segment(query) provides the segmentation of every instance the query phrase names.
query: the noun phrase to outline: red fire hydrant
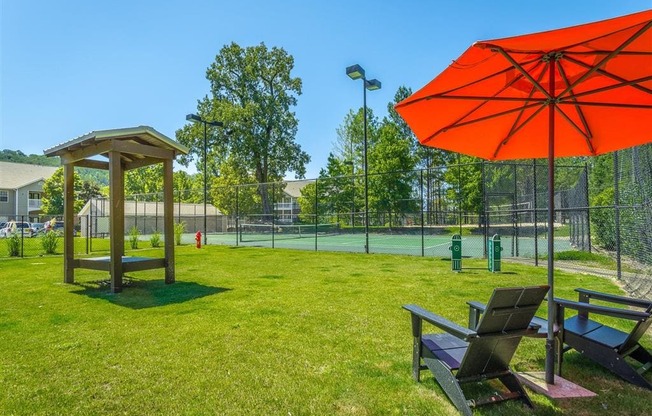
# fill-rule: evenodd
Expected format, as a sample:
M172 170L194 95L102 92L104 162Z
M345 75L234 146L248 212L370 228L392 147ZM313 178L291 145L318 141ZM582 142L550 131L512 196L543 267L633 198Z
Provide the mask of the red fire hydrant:
M202 236L201 231L197 231L196 236L195 234L196 248L200 249L201 247L201 238Z

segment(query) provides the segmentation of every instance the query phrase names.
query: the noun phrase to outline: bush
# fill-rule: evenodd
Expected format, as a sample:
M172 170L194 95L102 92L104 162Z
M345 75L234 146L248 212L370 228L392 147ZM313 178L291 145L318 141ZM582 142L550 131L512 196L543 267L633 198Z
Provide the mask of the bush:
M58 232L52 231L48 231L42 236L41 243L42 247L46 254L55 254L56 252L59 240L59 236Z
M154 231L154 232L150 238L150 241L151 247L156 248L160 247L161 241L161 235L158 231Z
M129 241L131 249L137 249L138 247L138 241L140 234L138 229L135 225L130 229L129 236Z
M14 257L15 257L19 256L20 252L20 237L15 232L14 234L7 238L7 244L8 252L9 256Z
M185 231L186 226L185 222L179 222L181 223L176 223L174 226L174 232L175 244L179 246L181 245L181 237L182 235Z

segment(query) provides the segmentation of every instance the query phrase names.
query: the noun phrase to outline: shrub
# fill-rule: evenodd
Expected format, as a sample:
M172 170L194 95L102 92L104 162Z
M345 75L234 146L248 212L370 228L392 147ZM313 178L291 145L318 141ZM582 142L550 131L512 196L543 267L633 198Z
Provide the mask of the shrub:
M186 226L185 222L180 222L175 224L174 228L174 232L175 244L177 245L181 245L181 237L182 235L185 231Z
M134 226L130 229L129 236L129 241L131 249L137 249L138 247L138 241L140 233L139 232L138 227Z
M42 236L41 243L42 247L46 254L55 254L58 244L59 240L59 236L58 232L52 231L48 231Z
M15 257L19 256L20 250L20 237L15 232L14 234L7 238L7 244L8 252L9 256L14 257Z
M158 231L154 231L154 232L150 238L150 241L151 247L155 248L160 247L161 241L161 235Z

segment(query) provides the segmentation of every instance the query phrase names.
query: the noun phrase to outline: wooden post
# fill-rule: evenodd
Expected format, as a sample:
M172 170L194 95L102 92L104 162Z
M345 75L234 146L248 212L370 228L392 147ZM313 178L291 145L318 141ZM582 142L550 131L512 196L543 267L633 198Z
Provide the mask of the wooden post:
M123 276L122 265L122 257L124 253L124 174L121 162L121 156L120 152L112 151L109 154L109 170L110 202L111 206L110 210L110 233L111 237L110 246L110 261L111 291L115 293L122 291Z
M64 166L64 283L74 283L74 165L67 162Z
M175 268L174 245L174 201L173 190L174 186L173 181L173 159L165 159L163 162L164 167L163 171L164 181L163 187L164 199L164 236L165 258L165 283L170 284L175 282Z

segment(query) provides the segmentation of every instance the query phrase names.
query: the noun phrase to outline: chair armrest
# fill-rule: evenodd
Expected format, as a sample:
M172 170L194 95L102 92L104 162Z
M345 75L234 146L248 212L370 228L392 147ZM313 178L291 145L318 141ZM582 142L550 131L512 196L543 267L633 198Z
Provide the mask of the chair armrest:
M476 328L479 322L481 315L485 312L486 308L486 304L476 301L469 301L465 302L469 305L469 319L468 328L472 330Z
M618 318L640 321L650 318L650 313L625 309L591 304L584 302L577 302L558 298L554 299L555 304L562 307L606 316L610 316Z
M476 301L469 301L465 302L469 305L469 307L477 310L482 313L486 310L486 304Z
M409 311L413 315L443 330L452 335L464 340L475 337L477 336L476 332L459 325L440 316L426 310L416 305L409 304L411 305L404 305L403 308Z
M652 301L640 299L632 298L624 296L614 295L581 288L578 288L574 290L579 293L581 298L583 294L587 298L606 301L633 306L640 307L644 309L648 309L652 305Z

